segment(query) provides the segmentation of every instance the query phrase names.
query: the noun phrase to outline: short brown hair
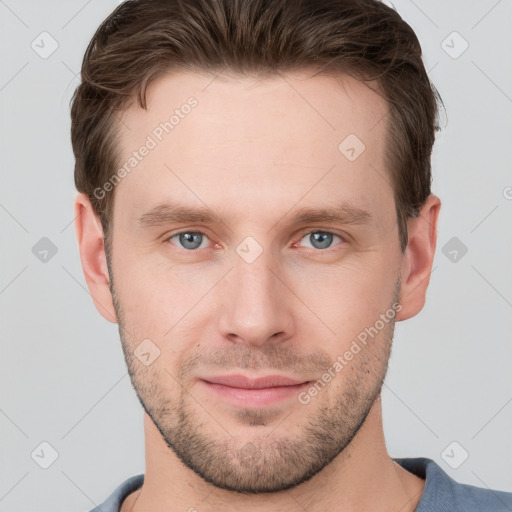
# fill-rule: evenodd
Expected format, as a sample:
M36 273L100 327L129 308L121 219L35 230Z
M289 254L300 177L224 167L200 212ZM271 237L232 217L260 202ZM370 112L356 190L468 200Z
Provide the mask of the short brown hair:
M88 196L102 223L105 240L109 241L115 188L99 199L95 193L115 172L119 163L116 115L136 99L141 108L146 109L146 90L154 79L175 70L197 70L215 73L226 70L239 75L262 76L308 68L348 74L364 82L376 81L380 94L388 101L386 161L387 172L394 190L400 245L402 253L408 245L407 218L416 216L431 192L431 153L438 124L438 92L430 82L423 64L420 44L412 28L391 8L376 0L128 0L116 8L97 29L85 53L81 70L82 81L73 94L71 112L71 137L75 160L75 183L78 190Z

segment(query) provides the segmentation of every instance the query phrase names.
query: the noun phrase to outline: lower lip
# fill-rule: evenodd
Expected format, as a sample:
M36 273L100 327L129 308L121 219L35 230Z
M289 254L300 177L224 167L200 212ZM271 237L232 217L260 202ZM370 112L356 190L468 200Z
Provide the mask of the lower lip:
M204 381L200 381L211 391L219 396L224 400L238 406L247 407L262 407L272 405L289 398L294 397L304 389L311 383L307 382L295 385L274 387L255 389L238 388Z

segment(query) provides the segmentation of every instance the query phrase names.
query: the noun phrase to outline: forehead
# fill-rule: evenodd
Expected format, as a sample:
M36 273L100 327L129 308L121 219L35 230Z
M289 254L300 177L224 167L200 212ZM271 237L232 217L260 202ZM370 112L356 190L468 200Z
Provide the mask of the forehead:
M313 71L305 70L291 74L278 74L260 79L223 75L215 76L192 72L179 72L166 75L152 83L147 92L148 111L133 105L122 114L120 125L120 166L128 171L116 188L116 201L139 212L170 197L187 197L193 202L209 199L225 207L225 201L244 203L247 211L276 203L290 206L307 194L303 206L309 201L327 199L333 202L344 197L374 206L393 199L384 168L386 102L368 86L347 75L314 75ZM142 158L139 150L144 146L150 148Z
M174 120L173 137L179 140L185 124L202 137L198 142L214 142L246 136L263 137L271 134L281 142L294 143L295 138L315 140L326 137L336 142L348 130L371 143L369 135L387 112L387 104L374 89L376 85L363 83L346 74L312 76L313 71L304 71L288 74L277 74L262 78L218 74L217 76L182 71L162 76L153 82L147 90L148 111L143 110L134 103L122 114L121 131L128 150L136 143L137 132L151 133L158 124L169 120L174 112L179 116L179 121ZM189 110L186 106L192 97L198 105ZM287 133L275 133L278 127L287 127ZM222 127L228 130L220 133L209 128ZM379 136L381 131L378 127L374 135ZM193 121L182 123L189 116ZM294 123L299 120L303 122L299 126ZM182 125L178 131L178 124Z

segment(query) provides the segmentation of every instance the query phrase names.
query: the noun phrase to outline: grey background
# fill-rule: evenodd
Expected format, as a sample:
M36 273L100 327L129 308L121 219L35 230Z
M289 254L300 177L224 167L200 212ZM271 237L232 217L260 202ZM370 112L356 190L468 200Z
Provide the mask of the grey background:
M0 511L87 511L99 503L125 478L144 471L142 412L127 374L116 327L97 313L87 290L80 263L73 223L73 158L69 135L69 100L75 87L84 50L95 29L118 2L83 0L45 2L0 0L1 29L0 103L2 108L0 218L3 248L0 281L1 338L0 405L1 444ZM383 393L385 433L390 456L425 456L434 459L456 480L484 487L512 491L512 385L510 372L512 319L512 171L512 117L511 0L483 0L478 2L401 0L393 4L418 35L424 49L426 66L445 103L448 123L438 137L433 158L434 191L442 200L437 252L425 308L417 317L397 326L390 366ZM33 252L39 251L42 237L50 239L58 251L43 263ZM48 58L42 58L31 46L33 40L48 52L52 43L42 32L47 31L59 46ZM51 450L40 443L48 442L59 456L46 470L38 464L50 462ZM449 466L460 461L464 449L470 455L456 470ZM462 54L464 42L455 31L470 45Z

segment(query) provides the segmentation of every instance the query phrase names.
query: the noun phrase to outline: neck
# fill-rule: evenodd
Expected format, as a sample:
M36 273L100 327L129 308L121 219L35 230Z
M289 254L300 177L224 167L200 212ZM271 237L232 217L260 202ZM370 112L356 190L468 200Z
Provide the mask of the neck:
M408 472L390 458L386 449L382 425L381 401L379 396L375 401L365 422L349 445L328 465L310 480L287 491L269 494L249 495L219 489L206 482L184 465L166 445L149 417L144 415L146 445L146 467L144 485L124 501L120 512L140 512L146 510L157 512L169 512L181 510L205 512L221 510L230 512L242 509L248 512L301 511L315 512L327 510L349 512L364 510L413 512L419 502L425 481Z

